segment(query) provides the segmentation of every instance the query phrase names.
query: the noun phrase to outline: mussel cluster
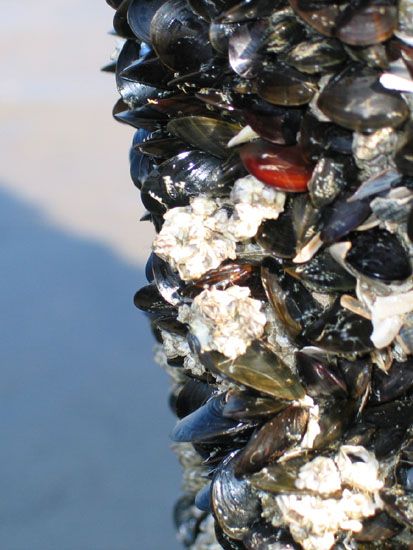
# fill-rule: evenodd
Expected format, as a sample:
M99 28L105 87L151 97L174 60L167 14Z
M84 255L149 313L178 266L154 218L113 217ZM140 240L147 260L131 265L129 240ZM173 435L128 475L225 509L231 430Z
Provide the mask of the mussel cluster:
M115 9L114 30L123 39L106 70L115 72L120 98L114 108L114 118L137 129L130 152L131 176L147 212L143 220L153 222L157 235L146 267L147 285L135 294L135 305L148 314L157 341L156 358L172 376L171 406L179 419L171 437L184 470L183 495L174 508L180 541L193 550L357 549L413 547L413 289L412 266L413 244L413 0L106 0Z

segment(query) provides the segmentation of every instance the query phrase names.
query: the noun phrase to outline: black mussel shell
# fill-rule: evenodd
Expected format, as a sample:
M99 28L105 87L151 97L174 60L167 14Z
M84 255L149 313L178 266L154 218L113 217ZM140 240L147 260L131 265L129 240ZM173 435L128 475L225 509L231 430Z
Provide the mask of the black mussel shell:
M238 453L231 453L222 463L217 470L212 481L212 492L211 496L213 513L222 530L230 537L237 540L242 540L256 520L259 519L261 510L260 503L258 496L247 478L237 479L234 471L238 463Z
M312 176L308 184L309 195L315 208L321 209L325 206L333 202L343 189L350 187L350 183L357 182L357 169L352 158L346 155L339 155L336 153L332 155L325 154L320 157L313 171Z
M195 542L200 530L200 525L206 516L206 513L197 509L194 504L194 496L190 495L184 495L175 504L173 516L174 522L179 538L185 546L190 546Z
M157 132L153 132L150 137L138 146L139 151L146 156L152 157L156 159L166 159L179 154L188 150L188 145L179 139L166 135L162 131L160 135Z
M218 543L223 550L245 550L245 547L242 541L234 539L228 536L222 529L217 521L215 521L214 530L216 539Z
M177 273L173 270L169 264L158 256L153 253L152 260L152 270L154 278L154 281L160 293L165 300L172 305L177 306L182 304L182 299L180 294L183 284Z
M252 527L249 533L243 540L246 550L270 550L271 548L287 550L296 550L299 548L292 538L288 530L273 527L271 524L260 522Z
M141 198L144 205L151 213L164 213L167 208L188 205L191 197L207 191L215 186L210 177L211 172L220 164L218 159L200 151L187 151L169 159L160 165L148 175L142 187Z
M400 487L394 487L389 489L385 488L380 493L380 497L384 503L385 511L399 523L406 526L410 531L413 527L413 503L410 495L406 495Z
M353 401L339 400L332 400L323 406L322 409L319 422L320 432L314 440L313 449L318 450L332 446L338 446L343 435L351 424L355 416L357 410Z
M160 96L162 92L158 89L152 86L148 86L134 81L122 76L123 71L138 59L140 58L141 46L134 40L127 40L124 44L118 58L116 72L116 80L118 91L122 98L131 108L140 107L146 104L148 99L153 99Z
M371 518L365 519L362 523L362 530L354 534L355 540L365 542L376 542L388 539L400 532L402 528L399 523L385 512L381 512Z
M281 214L277 220L265 220L260 226L256 236L256 241L269 253L273 253L276 257L285 258L293 258L296 253L296 241L294 236L293 223L290 212L287 210Z
M408 428L412 424L413 418L413 401L409 399L402 400L395 400L391 402L383 404L373 407L369 407L364 410L362 418L365 423L373 425L379 428L384 428L395 429L399 428L404 429Z
M232 360L217 352L209 352L201 353L199 357L201 361L208 369L249 388L278 399L290 400L302 399L305 395L305 391L298 378L286 364L269 348L259 341L254 341L244 354Z
M399 171L403 174L407 176L413 176L413 124L409 123L405 131L405 135L401 145L398 149L395 156L395 163Z
M131 39L135 38L134 34L128 23L127 18L127 14L131 1L132 0L124 0L116 6L116 12L113 19L113 27L117 35L118 35L124 38Z
M167 83L172 79L172 73L156 58L141 58L122 71L121 77L129 80L160 89L168 89Z
M177 424L172 432L171 437L173 441L198 443L222 437L232 436L250 429L253 424L249 424L234 420L223 416L223 409L225 402L225 396L222 394L211 398L203 405L193 412L181 419Z
M195 506L199 509L206 512L211 513L211 483L207 483L196 495L195 500Z
M360 353L370 351L374 346L370 339L373 329L371 322L351 312L340 305L339 297L332 306L315 321L304 329L304 336L314 345L328 352L340 354L353 353Z
M239 458L235 467L235 474L238 476L245 474L250 474L258 471L278 458L287 450L297 445L301 440L305 431L308 419L308 410L303 408L290 406L268 421L254 433L244 449L240 453Z
M207 273L195 281L188 283L182 292L182 296L194 297L206 288L214 288L219 290L223 290L235 284L241 286L250 283L254 273L254 266L248 263L234 263L230 262L220 266L219 268L208 271Z
M406 103L399 93L389 91L382 87L379 81L380 72L359 66L354 66L346 69L339 75L331 80L322 91L318 100L318 108L332 121L347 128L361 132L374 131L386 126L396 128L402 124L409 116L409 109Z
M238 133L240 129L238 125L214 118L210 118L201 116L188 116L190 117L177 118L170 121L167 126L167 130L172 134L188 143L193 147L211 154L220 158L226 158L231 152L227 147L228 141Z
M255 419L274 415L288 406L288 402L268 397L262 397L251 395L245 392L240 392L232 391L227 393L227 400L223 410L224 416L239 420Z
M166 120L166 116L156 111L151 104L147 104L132 110L127 109L123 103L118 102L115 106L113 113L114 118L119 122L129 125L137 129L144 129L152 131L156 131L160 129L162 125ZM148 87L141 85L145 88L149 88Z
M353 233L351 240L352 246L346 256L346 262L359 272L367 277L380 280L385 282L402 281L408 278L412 273L411 265L407 253L400 242L397 236L381 228L374 228L367 231Z
M370 402L376 404L387 402L402 396L410 391L413 387L413 360L411 359L402 363L394 361L389 371L386 373L376 367L373 371L372 382L372 389L370 398Z
M245 121L259 136L266 140L276 144L294 145L297 141L297 137L302 117L302 110L299 108L286 108L273 105L262 100L258 101L250 101L246 100L242 109L242 114Z
M232 35L229 39L228 52L228 56L230 64L233 70L243 78L255 78L261 69L264 57L263 48L268 37L269 29L269 24L267 20L263 19L252 23L247 23L239 27Z
M306 23L325 36L332 36L334 33L336 25L336 21L341 12L340 7L343 1L315 2L311 2L300 0L288 0L291 6L298 16L302 18Z
M356 280L352 275L333 259L328 250L323 250L306 263L289 265L285 267L285 271L292 276L298 278L301 282L305 283L307 287L316 292L327 293L350 291L354 289L356 284Z
M403 447L400 453L399 460L396 469L396 480L404 489L408 493L413 493L413 446L411 438Z
M190 379L183 386L177 397L175 405L176 416L180 419L192 413L206 403L214 393L214 386L198 380Z
M148 313L163 314L174 312L176 317L176 309L162 297L155 283L153 282L143 287L137 291L134 297L134 303L137 308Z
M173 95L173 96L156 99L151 102L153 108L169 117L201 116L208 116L208 111L205 105L196 97L188 95Z
M150 28L152 19L156 12L166 0L132 0L128 10L127 19L130 27L137 38L141 41L146 43L150 43Z
M322 213L323 217L323 226L321 232L321 240L326 244L331 244L337 241L358 227L361 223L365 221L371 213L370 205L368 200L355 200L350 202L344 197L340 195L336 201L324 208Z
M284 57L284 61L299 71L304 73L315 74L328 72L340 65L345 61L346 57L345 51L339 41L331 39L318 39L302 42L291 49Z
M295 484L298 472L303 463L302 458L297 458L283 462L279 462L271 464L264 468L260 471L253 474L250 479L253 486L257 489L277 494L287 492L287 493L299 491L298 490Z
M262 282L269 301L276 315L283 325L288 334L293 338L299 335L305 328L313 323L319 316L321 312L321 308L314 299L309 291L298 281L283 271L278 260L270 258L266 258L262 264Z
M298 373L306 388L307 393L312 397L323 397L328 398L332 397L341 398L348 398L347 387L340 370L326 355L310 350L305 349L296 353L296 365Z
M173 70L184 74L199 70L202 64L208 62L212 57L212 49L209 42L208 25L191 10L185 0L167 0L157 11L152 19L150 33L151 42L160 60L168 67Z
M238 23L234 24L228 24L224 23L212 22L209 28L209 38L211 45L216 52L224 57L226 57L228 53L229 41L232 35L236 32L240 25Z
M142 154L137 148L150 134L150 132L141 128L135 133L129 155L130 171L131 178L135 186L140 189L146 178L153 168L154 166L153 160L147 156Z
M353 136L352 132L334 124L320 121L310 113L306 113L303 117L299 137L299 141L305 158L310 162L314 162L326 151L348 155L352 155L352 144Z
M371 379L371 374L372 366L369 356L352 361L342 358L338 358L337 364L341 371L349 392L350 397L354 399L361 398L365 393L369 387Z
M220 14L215 20L219 22L232 23L246 21L258 18L259 17L263 18L271 14L282 2L282 0L241 0L241 1Z
M263 69L257 79L257 91L258 95L270 103L283 106L297 106L304 105L310 102L317 89L317 82L312 76L301 73L295 69L281 62L268 63Z
M397 7L389 2L383 2L383 0L372 0L355 7L350 7L344 11L337 22L336 36L343 42L353 46L366 46L383 42L389 39L392 35L397 26L398 19L397 14Z
M408 218L407 229L407 233L409 238L412 243L413 241L413 206L412 204Z

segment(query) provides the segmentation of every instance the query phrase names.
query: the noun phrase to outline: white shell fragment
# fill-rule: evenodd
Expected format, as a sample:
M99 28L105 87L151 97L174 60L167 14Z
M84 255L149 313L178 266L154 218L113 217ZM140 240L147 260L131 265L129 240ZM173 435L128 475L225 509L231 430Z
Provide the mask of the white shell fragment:
M335 543L337 534L341 531L357 532L361 530L363 519L374 515L382 504L377 492L384 486L379 475L378 462L374 455L361 446L341 446L336 456L330 458L319 456L300 468L295 483L298 489L313 494L292 494L271 496L265 493L261 494L264 509L263 516L275 526L287 524L294 539L306 550L329 550Z
M249 142L260 137L249 125L241 129L239 133L234 136L227 144L227 147L230 148L237 146L244 143Z
M198 339L203 351L216 350L233 359L244 353L252 341L262 335L267 320L265 314L261 310L262 305L260 301L250 298L250 291L247 287L233 286L225 290L204 290L194 300L191 306L185 305L179 308L178 320L189 325L191 331Z
M402 92L409 93L413 93L413 81L409 79L390 73L383 73L380 78L380 82L385 88Z

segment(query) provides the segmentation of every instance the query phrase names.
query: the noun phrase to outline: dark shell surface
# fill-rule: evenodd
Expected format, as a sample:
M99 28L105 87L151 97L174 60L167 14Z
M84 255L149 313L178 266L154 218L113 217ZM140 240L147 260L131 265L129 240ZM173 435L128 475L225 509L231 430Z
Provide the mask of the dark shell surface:
M397 237L397 236L385 230L375 228L366 232L359 232L354 234L351 239L351 248L346 257L346 261L359 272L367 277L381 280L385 282L398 281L402 281L408 278L412 273L411 265L407 253Z

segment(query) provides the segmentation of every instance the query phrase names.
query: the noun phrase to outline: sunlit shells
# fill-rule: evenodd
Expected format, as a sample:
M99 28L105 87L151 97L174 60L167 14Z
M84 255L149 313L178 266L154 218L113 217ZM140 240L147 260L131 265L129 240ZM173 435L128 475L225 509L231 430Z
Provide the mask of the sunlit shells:
M267 20L260 20L256 22L244 24L237 29L235 31L229 39L228 55L230 64L232 68L236 73L245 78L255 78L261 70L262 63L264 58L262 48L265 43L269 28Z
M276 105L293 106L305 105L311 100L317 90L317 80L310 75L306 75L287 65L279 62L264 65L257 79L257 92L259 96L271 103Z
M297 146L283 147L263 142L256 142L247 145L242 148L240 152L241 159L246 169L259 180L266 184L288 192L301 192L306 191L308 182L312 173L312 165L306 162L303 156L301 149Z
M289 407L264 424L261 428L254 433L246 446L240 455L235 470L237 475L259 471L263 467L279 458L287 450L296 445L301 441L308 419L308 412L306 409L297 407Z
M378 80L380 75L376 71L358 66L348 68L340 75L332 79L320 94L318 101L318 106L325 115L332 121L347 128L363 132L376 130L384 126L395 128L401 125L409 115L409 108L399 93L393 93L386 90L380 85Z
M209 60L213 54L208 38L208 25L191 11L184 0L167 0L158 10L152 20L150 34L151 42L160 60L172 70L185 73L198 70L201 64Z
M346 261L359 272L368 277L381 280L386 282L397 281L403 281L412 274L412 270L410 262L406 252L397 237L385 230L375 228L368 231L355 234L351 240L352 246L346 256Z
M256 341L247 349L246 353L232 360L216 352L203 353L200 357L205 366L213 371L238 383L267 395L280 399L291 400L303 398L305 394L305 390L296 376L287 365L268 348L261 343Z
M365 46L382 42L391 37L397 25L397 7L381 0L371 0L363 5L350 9L344 13L337 26L336 36L345 43L355 46Z
M199 116L192 116L173 119L168 123L167 128L169 132L196 148L207 152L218 157L227 157L230 153L226 146L228 142L239 130L239 126L235 124L216 119Z

